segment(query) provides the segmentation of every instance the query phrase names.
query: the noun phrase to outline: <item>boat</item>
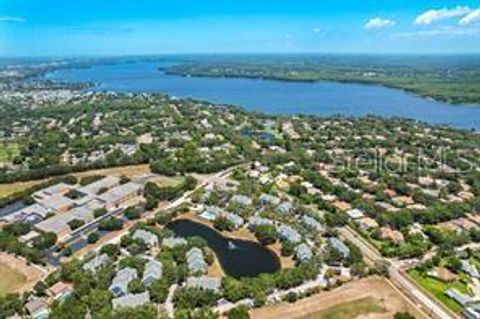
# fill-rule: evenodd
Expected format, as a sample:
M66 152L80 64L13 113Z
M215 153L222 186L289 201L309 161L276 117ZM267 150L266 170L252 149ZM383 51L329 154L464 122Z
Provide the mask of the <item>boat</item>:
M228 248L231 250L237 249L237 246L231 241L229 241L228 244Z

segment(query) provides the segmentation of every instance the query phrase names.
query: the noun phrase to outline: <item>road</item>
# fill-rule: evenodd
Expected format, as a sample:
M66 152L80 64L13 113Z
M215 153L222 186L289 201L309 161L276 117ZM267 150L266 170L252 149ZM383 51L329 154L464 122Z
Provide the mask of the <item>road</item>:
M461 318L451 311L433 297L428 295L410 280L405 276L407 276L402 270L400 263L386 259L369 243L348 226L346 226L339 229L341 237L351 242L361 250L365 258L365 261L373 265L380 263L385 263L388 267L390 278L390 282L404 295L414 304L419 311L425 314L429 317L441 319Z

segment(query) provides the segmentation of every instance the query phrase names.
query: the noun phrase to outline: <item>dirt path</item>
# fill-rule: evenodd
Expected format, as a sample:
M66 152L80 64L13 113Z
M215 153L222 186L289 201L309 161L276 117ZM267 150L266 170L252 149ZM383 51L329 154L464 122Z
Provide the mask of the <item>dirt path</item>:
M368 277L370 278L351 282L333 290L326 292L322 292L311 297L303 299L295 303L282 303L268 307L253 310L251 314L252 319L276 319L280 318L291 319L299 319L306 316L329 308L334 306L367 297L371 297L377 299L388 311L384 313L371 314L363 318L376 319L391 319L397 311L408 311L416 316L416 318L425 318L414 309L411 304L389 285L385 279L378 277Z

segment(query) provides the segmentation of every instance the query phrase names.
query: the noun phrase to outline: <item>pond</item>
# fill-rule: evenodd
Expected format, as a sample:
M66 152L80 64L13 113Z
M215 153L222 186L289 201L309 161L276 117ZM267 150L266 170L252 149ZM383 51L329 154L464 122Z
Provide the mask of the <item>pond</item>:
M207 241L208 245L215 253L225 273L230 276L237 277L253 277L263 273L272 273L280 270L280 260L272 251L255 242L246 240L230 239L225 237L221 234L208 226L188 220L175 220L166 226L174 232L176 236L185 238L194 236L198 236L203 238Z

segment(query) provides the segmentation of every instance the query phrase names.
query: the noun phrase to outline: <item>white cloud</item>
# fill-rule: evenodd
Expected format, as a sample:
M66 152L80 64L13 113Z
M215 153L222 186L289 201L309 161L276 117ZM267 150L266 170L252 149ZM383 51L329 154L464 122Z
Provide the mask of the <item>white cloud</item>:
M394 26L396 23L395 21L387 19L383 19L379 17L376 17L371 19L365 24L365 28L368 29L375 29L386 28Z
M478 22L480 22L480 9L477 9L472 11L461 19L459 22L460 25L467 25L472 24Z
M26 19L22 17L10 16L0 16L0 23L4 22L5 23L21 23L26 22Z
M426 11L416 17L414 23L418 25L429 25L436 22L447 19L464 16L468 14L473 11L469 7L465 6L459 6L449 9L448 8L438 9L439 10L431 9Z
M313 29L313 32L317 34L322 32L322 29L317 27Z

